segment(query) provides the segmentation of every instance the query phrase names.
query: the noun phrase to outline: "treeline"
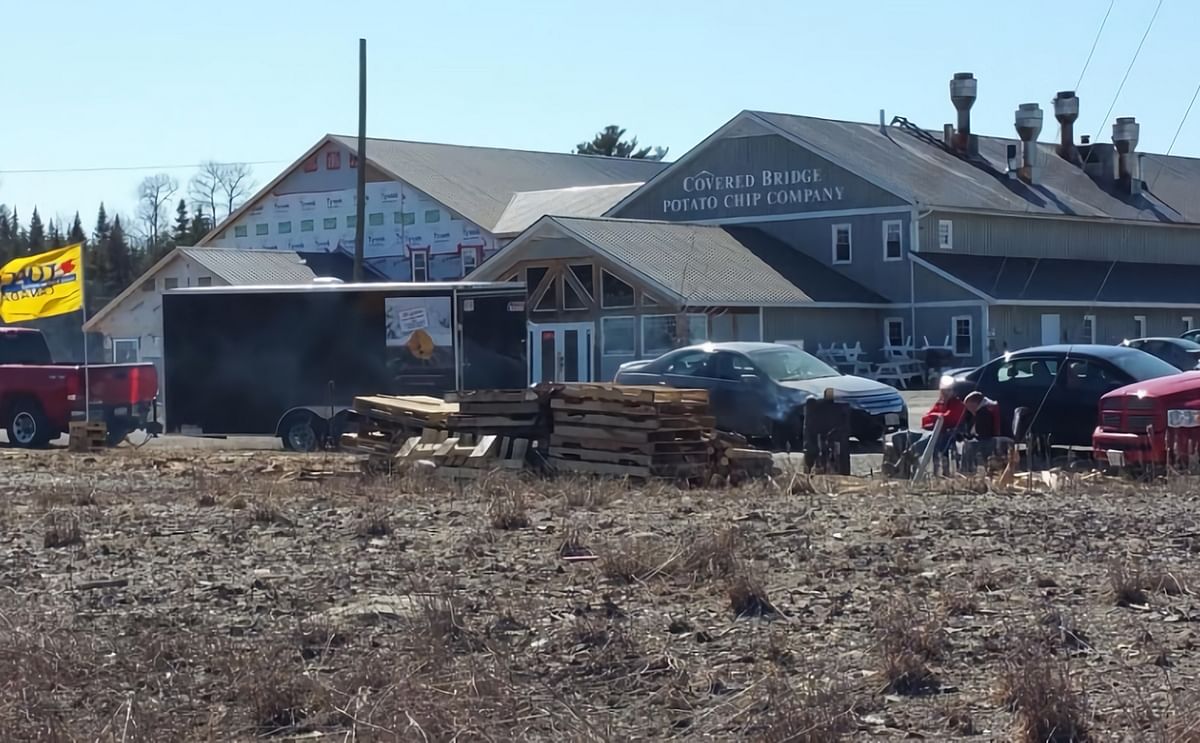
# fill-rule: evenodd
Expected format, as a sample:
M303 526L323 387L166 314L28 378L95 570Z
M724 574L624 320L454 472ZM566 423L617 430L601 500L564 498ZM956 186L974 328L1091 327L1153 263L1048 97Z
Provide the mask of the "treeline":
M24 222L17 208L0 204L0 265L13 259L80 242L84 243L85 279L89 310L94 312L126 288L132 281L176 246L196 244L209 230L212 221L200 212L191 213L185 200L180 199L176 209L176 218L171 230L150 240L131 235L119 214L110 218L103 203L99 205L94 224L90 230L85 230L80 215L76 213L70 225L50 219L44 221L35 207L28 221Z
M90 229L86 229L79 213L75 213L73 220L43 218L35 206L27 219L16 207L0 203L0 266L15 258L81 242L85 245L85 280L89 313L94 313L126 288L140 275L176 247L194 245L220 220L236 209L250 194L254 186L249 165L207 162L187 183L187 198L177 198L179 183L166 173L149 176L138 185L136 214L132 218L110 215L102 202Z

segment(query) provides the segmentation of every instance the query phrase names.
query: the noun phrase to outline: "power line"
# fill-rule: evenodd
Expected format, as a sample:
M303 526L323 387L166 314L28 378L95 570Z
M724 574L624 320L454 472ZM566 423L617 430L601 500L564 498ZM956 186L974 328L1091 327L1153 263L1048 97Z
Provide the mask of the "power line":
M1178 139L1195 103L1200 95L1200 82L1198 82L1196 89L1183 115L1169 146L1164 155L1164 161L1160 162L1158 171L1155 175L1154 180L1150 182L1149 190L1152 194L1158 179L1160 178L1167 166L1165 161L1165 157L1170 155Z
M203 167L204 163L152 165L91 167L75 168L56 168L0 170L0 175L27 174L81 173L100 172L137 171L165 170ZM227 162L214 163L222 166L242 164L247 165L269 165L286 163L290 161L277 160L275 161Z
M1076 85L1074 89L1078 90L1092 59L1107 21L1115 4L1115 0L1110 0L1110 4L1106 13L1103 18L1083 67Z
M1200 83L1198 83L1196 89L1176 131L1165 154L1169 155L1172 151L1175 145L1195 103L1200 94Z
M1099 138L1105 124L1109 119L1126 82L1145 42L1154 24L1163 4L1163 0L1158 0L1155 10L1128 66L1111 104L1102 121L1096 133L1096 138Z

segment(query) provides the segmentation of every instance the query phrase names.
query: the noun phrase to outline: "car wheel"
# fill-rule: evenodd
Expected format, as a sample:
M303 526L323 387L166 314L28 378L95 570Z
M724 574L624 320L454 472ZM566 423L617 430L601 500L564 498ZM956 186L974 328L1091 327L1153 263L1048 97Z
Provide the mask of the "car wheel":
M15 403L11 409L7 426L7 434L10 445L26 448L40 448L46 446L49 442L51 437L50 426L39 404L32 400L23 400Z
M322 446L325 422L317 416L308 412L300 412L290 416L282 423L280 436L284 447L287 451L301 452L312 452L317 450Z

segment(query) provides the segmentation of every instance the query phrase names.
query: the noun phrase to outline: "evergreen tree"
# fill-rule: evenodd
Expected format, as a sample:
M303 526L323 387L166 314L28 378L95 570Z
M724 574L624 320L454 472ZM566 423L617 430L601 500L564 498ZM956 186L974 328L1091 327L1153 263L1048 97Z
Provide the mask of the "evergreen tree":
M85 242L87 238L83 230L79 213L76 212L70 232L67 239L70 244L76 244Z
M188 244L194 246L207 234L210 228L210 222L207 216L205 215L203 206L198 206L196 214L193 217L190 227L190 233L188 237Z
M29 252L36 253L45 247L46 242L45 229L36 206L35 206L31 220L28 236L28 242L26 248Z
M59 248L65 246L64 238L59 224L52 219L48 222L48 245L52 248Z
M187 204L185 199L181 198L178 203L176 211L177 216L175 222L172 235L172 240L175 246L188 245L191 232L191 221L188 214Z
M24 254L28 240L28 234L21 224L17 208L13 207L10 219L10 229L11 233L10 250L11 248L10 257L15 257Z
M134 280L134 257L127 240L119 216L113 220L105 251L104 267L108 274L102 277L106 283L106 296L109 300L125 289Z
M15 255L14 250L15 234L7 206L0 204L0 265L2 265L11 259Z
M102 201L99 206L96 225L93 234L93 241L96 246L101 248L107 244L112 227L107 217L106 210Z
M638 140L635 136L630 140L623 139L627 130L615 125L609 125L595 135L591 141L579 143L575 150L575 154L586 154L625 158L656 160L662 160L668 152L668 148L658 147L638 147Z

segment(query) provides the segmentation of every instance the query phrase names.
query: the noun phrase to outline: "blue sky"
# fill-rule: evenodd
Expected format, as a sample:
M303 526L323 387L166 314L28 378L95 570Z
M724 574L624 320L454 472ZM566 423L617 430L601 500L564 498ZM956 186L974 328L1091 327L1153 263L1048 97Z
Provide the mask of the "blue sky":
M369 132L372 136L564 151L610 122L624 126L644 144L667 145L676 158L742 109L755 108L874 122L881 107L935 130L954 118L946 83L955 71L973 71L981 82L973 122L979 133L1012 135L1012 112L1020 102L1037 101L1047 110L1056 91L1075 87L1110 0L1019 0L1002 3L967 0L778 0L657 0L639 3L602 3L573 0L316 2L312 0L214 0L201 4L44 0L8 6L0 69L5 69L0 125L0 202L18 206L25 221L36 203L44 217L80 212L89 228L100 199L124 214L133 212L137 182L163 170L186 182L194 167L28 174L17 170L187 165L205 160L274 162L255 166L256 181L263 185L325 133L356 131L357 38L369 39ZM1166 0L1108 121L1104 119L1158 0L1116 0L1078 91L1082 107L1077 132L1109 138L1112 117L1135 114L1142 125L1141 150L1166 151L1200 80L1199 2ZM1200 156L1200 104L1185 124L1173 153ZM1055 139L1055 124L1048 111L1042 140Z

